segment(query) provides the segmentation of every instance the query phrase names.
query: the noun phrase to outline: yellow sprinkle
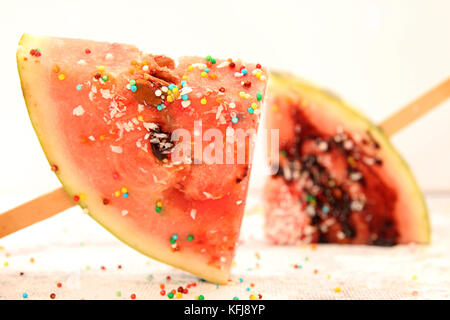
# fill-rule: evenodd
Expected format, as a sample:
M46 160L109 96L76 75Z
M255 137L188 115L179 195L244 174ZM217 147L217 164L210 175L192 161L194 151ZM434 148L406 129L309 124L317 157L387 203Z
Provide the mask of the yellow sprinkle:
M122 193L126 193L128 191L126 187L122 187L121 190Z
M177 93L179 91L178 87L174 87L172 90L173 93Z
M140 121L143 121L144 119L142 115L140 115L136 118Z
M257 297L254 295L250 295L250 300L257 300Z
M337 293L341 292L341 288L339 287L335 287L334 291Z
M99 139L101 140L105 140L105 136L104 135L100 135Z
M170 95L168 96L167 97L167 101L169 102L173 102L174 101L172 96Z
M207 77L208 74L205 72L201 72L201 77L203 78Z
M189 71L191 71L195 68L191 65L189 65L188 68Z
M328 275L327 278L330 279L331 279L331 275Z
M417 280L418 279L417 275L413 275L412 278L412 280Z
M162 207L162 203L163 202L159 201L155 204L159 207Z
M182 299L182 293L181 292L177 292L176 294L176 298L180 299L181 297Z
M206 98L202 98L200 102L201 102L201 104L205 105L207 102Z
M185 75L183 75L182 80L187 80L188 77Z
M253 109L257 109L259 106L255 103L253 102L251 105L251 106Z
M56 64L53 68L53 72L58 73L60 70L59 66L57 65Z
M262 74L261 72L256 72L255 76L256 76L259 80Z
M102 72L103 71L105 70L105 67L103 66L98 66L98 71Z
M245 98L245 93L243 92L239 92L239 97L241 98Z
M59 80L64 80L65 78L65 74L59 74L58 77Z
M120 191L118 190L117 189L114 193L115 196L118 197L120 196Z
M79 197L81 201L84 201L86 198L86 194L82 193L80 193Z
M9 264L6 260L4 263L5 268L6 266L7 268Z

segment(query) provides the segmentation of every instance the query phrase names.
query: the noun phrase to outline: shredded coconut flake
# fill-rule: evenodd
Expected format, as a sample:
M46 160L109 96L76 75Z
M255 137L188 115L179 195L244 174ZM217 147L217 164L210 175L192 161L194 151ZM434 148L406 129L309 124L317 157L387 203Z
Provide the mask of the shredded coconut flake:
M77 106L77 107L73 109L73 115L78 116L82 116L85 112L84 108L81 105Z
M118 146L115 146L111 145L110 147L112 152L119 153L119 154L123 152L123 151L122 147Z
M197 209L192 209L190 213L191 218L194 220L195 220L197 211L195 210Z

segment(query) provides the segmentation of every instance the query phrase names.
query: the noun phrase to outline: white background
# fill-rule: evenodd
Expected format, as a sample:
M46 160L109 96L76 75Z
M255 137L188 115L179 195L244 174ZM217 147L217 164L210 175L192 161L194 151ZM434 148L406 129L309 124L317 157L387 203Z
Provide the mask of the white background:
M58 187L59 183L51 172L32 129L21 93L15 60L15 53L20 36L25 32L46 35L86 38L135 44L145 51L176 56L193 55L242 58L275 68L290 70L305 78L330 88L361 109L374 121L379 122L400 107L450 75L450 1L338 1L334 0L322 1L136 1L38 1L0 1L0 69L2 73L0 80L1 103L0 126L0 193L22 201ZM448 100L438 109L397 135L393 141L410 164L424 190L430 193L450 191L450 104ZM252 190L256 191L264 182L261 160L257 161L253 175ZM262 157L262 149L259 145L257 156Z

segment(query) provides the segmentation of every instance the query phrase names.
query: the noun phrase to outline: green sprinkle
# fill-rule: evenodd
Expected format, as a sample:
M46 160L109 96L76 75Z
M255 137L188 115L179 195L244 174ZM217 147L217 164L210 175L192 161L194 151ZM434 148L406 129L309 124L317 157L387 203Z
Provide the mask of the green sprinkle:
M88 265L86 265L85 268L86 270L90 270L92 268Z
M216 62L217 61L213 58L210 60L212 64L215 64Z
M206 57L206 61L211 61L212 59L213 58L209 55L207 56Z
M235 296L234 298L233 296L233 300L239 300L239 297Z
M160 207L156 206L155 211L158 213L160 213L162 209L162 207Z
M174 294L171 292L168 293L168 298L171 299L174 297Z
M199 295L198 298L198 300L204 300L204 296L203 295Z
M174 238L170 239L170 243L173 244L177 243L176 242L176 239L172 239Z
M260 93L257 93L256 97L258 101L261 101L263 97L264 96Z
M136 81L134 80L130 80L130 83L129 83L131 86L136 85Z
M194 236L193 235L189 235L187 238L188 241L193 241L194 240Z
M108 82L109 78L107 75L103 75L102 78L102 80L106 82L107 80Z
M151 274L150 273L147 277L148 280L153 280L153 275Z
M121 291L116 291L116 295L117 297L121 297Z

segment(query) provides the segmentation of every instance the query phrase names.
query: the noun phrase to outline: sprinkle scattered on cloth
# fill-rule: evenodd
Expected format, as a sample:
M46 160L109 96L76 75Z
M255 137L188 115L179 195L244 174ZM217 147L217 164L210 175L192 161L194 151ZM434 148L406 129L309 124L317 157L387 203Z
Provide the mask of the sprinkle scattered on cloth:
M124 245L82 212L81 208L73 208L55 217L0 240L0 299L209 299L241 300L276 299L450 299L450 198L428 198L433 230L433 243L429 246L406 245L388 248L380 247L323 245L307 245L295 247L280 247L267 244L262 233L263 218L257 199L250 199L248 210L242 230L242 235L229 284L225 286L208 283L196 277L145 257ZM0 209L5 210L11 207L6 198L0 198Z

